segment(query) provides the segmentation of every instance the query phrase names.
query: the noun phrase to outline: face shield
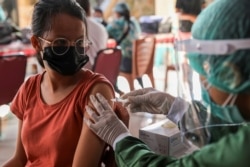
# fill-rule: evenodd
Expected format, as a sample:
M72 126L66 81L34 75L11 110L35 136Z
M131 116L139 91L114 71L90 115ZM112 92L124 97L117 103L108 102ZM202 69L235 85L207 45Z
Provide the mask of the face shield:
M220 139L220 137L230 133L236 132L238 128L249 124L242 117L238 108L235 104L235 102L239 93L250 91L250 74L250 67L244 65L250 57L250 39L224 40L205 40L190 39L175 42L175 53L177 85L177 96L186 101L189 105L188 109L179 117L178 124L180 129L183 142L187 147L196 146L199 148L209 143L214 142ZM211 97L211 87L215 87L224 92L227 92L227 96L220 105L214 102ZM203 76L204 79L200 80L199 76ZM194 75L186 75L190 72ZM173 111L169 111L170 115Z

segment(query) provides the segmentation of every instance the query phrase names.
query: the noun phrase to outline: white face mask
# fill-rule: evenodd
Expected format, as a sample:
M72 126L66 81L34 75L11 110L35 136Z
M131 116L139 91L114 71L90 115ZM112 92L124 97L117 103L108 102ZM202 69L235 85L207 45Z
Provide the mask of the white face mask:
M207 84L209 85L205 87L204 85L202 88L202 98L203 100L206 104L209 112L214 115L227 122L232 123L240 123L245 122L239 111L237 106L235 104L236 98L237 100L237 95L235 94L229 94L228 98L225 101L222 105L219 105L213 102L211 99L208 91L211 86L211 85Z
M104 20L103 19L99 17L93 17L95 21L96 21L100 23Z

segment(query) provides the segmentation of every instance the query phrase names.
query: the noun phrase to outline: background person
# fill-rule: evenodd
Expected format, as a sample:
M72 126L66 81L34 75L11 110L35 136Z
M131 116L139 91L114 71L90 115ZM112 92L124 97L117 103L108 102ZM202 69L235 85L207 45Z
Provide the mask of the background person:
M88 54L89 58L89 62L86 66L85 68L92 69L93 66L95 62L95 57L97 56L97 52L101 50L101 49L105 49L107 46L108 34L106 30L101 24L96 22L91 16L91 8L89 0L77 0L77 1L85 11L87 16L87 20L88 32L88 37L89 39L92 43L92 45L87 54Z
M17 4L16 0L0 0L2 1L1 3L4 10L5 10L6 20L12 20L14 24L18 25L16 24L18 24L17 19L17 11L15 11L17 8Z
M250 13L249 9L250 5L250 1L246 0L231 0L229 4L227 0L219 0L214 2L203 11L197 19L193 26L192 33L193 38L199 40L194 46L199 42L202 49L208 47L215 48L208 51L200 49L194 50L188 56L191 65L200 75L202 86L202 98L204 106L199 102L195 101L189 104L180 98L175 98L168 94L152 89L145 89L134 91L123 96L124 99L128 98L129 107L132 112L141 111L164 114L172 118L176 118L181 131L185 134L188 132L194 133L191 137L193 143L200 144L200 150L194 152L179 158L174 158L169 156L157 155L138 139L130 135L128 130L118 118L114 114L106 99L100 94L91 97L92 102L100 115L98 115L89 108L86 109L92 120L84 120L92 130L102 139L112 145L115 150L116 160L119 166L185 166L232 167L236 166L245 167L249 166L250 141L250 102L250 84L249 79L250 69L248 65L249 60L250 48L249 42L250 38ZM235 48L234 52L222 52L221 47L215 47L219 45L223 47L228 46ZM112 120L113 124L105 124L105 120ZM201 132L199 136L195 135L196 132Z
M39 0L34 7L32 18L32 34L31 41L39 56L39 61L45 70L42 74L38 74L27 79L20 88L11 104L11 111L17 116L19 123L16 150L12 158L2 166L7 167L13 167L34 166L41 167L50 166L57 167L88 166L95 167L100 166L102 157L105 149L105 143L98 138L87 126L83 124L83 117L87 116L85 113L85 107L88 103L91 106L89 99L89 95L100 91L105 97L109 99L114 97L113 87L105 77L82 68L89 61L85 51L91 46L87 34L87 25L85 12L75 0L62 0L58 1L50 0Z
M6 20L6 16L4 10L3 10L1 2L0 3L0 22L2 22Z
M114 20L110 23L107 26L107 30L110 38L115 39L116 43L116 44L120 46L122 51L122 58L120 67L120 71L128 73L132 73L132 53L133 41L138 38L139 38L141 31L136 20L130 18L130 11L128 5L122 2L117 4L116 5L114 9ZM139 84L143 87L142 78L141 78L136 79L138 80ZM122 92L118 90L117 86L116 88L115 88L118 93L122 94Z
M93 14L93 18L98 22L101 23L105 28L107 25L107 23L104 18L102 9L98 7L95 7L94 10Z
M205 0L188 0L190 1L182 0L177 0L176 3L176 9L178 20L178 24L177 39L180 40L190 39L191 37L191 29L197 17L205 6ZM185 55L183 55L182 58L183 63L182 66L183 72L184 70L183 76L183 80L187 83L188 83L192 98L194 98L193 91L193 72L190 66L188 61L185 57Z
M179 25L179 31L184 32L191 33L191 29L193 24L198 16L202 10L205 4L205 0L193 0L189 1L181 0L177 0L176 3L176 12L178 13Z

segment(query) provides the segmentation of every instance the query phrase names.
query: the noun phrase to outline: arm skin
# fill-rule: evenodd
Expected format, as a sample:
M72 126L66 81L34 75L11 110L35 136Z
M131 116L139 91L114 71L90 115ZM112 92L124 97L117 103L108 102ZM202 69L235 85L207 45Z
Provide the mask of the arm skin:
M100 166L101 158L103 154L105 147L105 143L88 128L87 125L83 124L82 130L76 150L74 157L73 163L73 167L96 167ZM107 85L102 83L97 83L99 84L95 84L90 93L94 95L98 92L102 94L105 98L109 99L114 98L114 93L110 86ZM110 100L110 104L113 108L114 106L113 102L111 102ZM89 100L88 106L93 106ZM88 116L85 111L84 117Z
M129 127L129 122L130 116L128 110L124 107L122 103L116 102L115 105L115 112L118 118L125 124L128 129Z
M18 132L16 148L14 156L6 162L3 166L4 167L24 167L26 165L27 159L24 149L21 139L22 122L23 121L19 120L18 128Z

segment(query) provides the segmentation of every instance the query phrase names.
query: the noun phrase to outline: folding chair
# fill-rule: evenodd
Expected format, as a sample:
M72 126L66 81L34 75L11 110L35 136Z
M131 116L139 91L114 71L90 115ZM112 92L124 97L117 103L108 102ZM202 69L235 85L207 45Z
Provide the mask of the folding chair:
M2 56L0 56L0 76L1 80L0 85L0 106L4 104L9 104L12 100L17 92L22 83L24 82L26 71L27 58L25 55L21 54L17 54L15 55L13 54L9 56L8 55ZM0 113L0 138L1 136L1 124L2 118L7 113Z
M13 55L9 56L5 55L6 56L0 56L0 76L1 80L0 85L0 105L5 104L7 104L11 102L20 86L24 81L26 72L27 57L25 55L21 54L16 54L18 55Z
M94 72L102 74L115 86L120 69L120 63L122 54L120 49L118 48L107 48L101 50L97 53L97 57L95 58L95 62L93 66L93 70Z
M119 75L126 78L129 84L130 88L130 90L134 90L134 79L141 77L145 74L148 75L149 78L153 87L155 87L154 81L153 70L154 60L155 48L155 44L156 42L155 37L151 36L147 36L140 39L135 40L133 43L132 63L132 72L130 73L120 72Z

